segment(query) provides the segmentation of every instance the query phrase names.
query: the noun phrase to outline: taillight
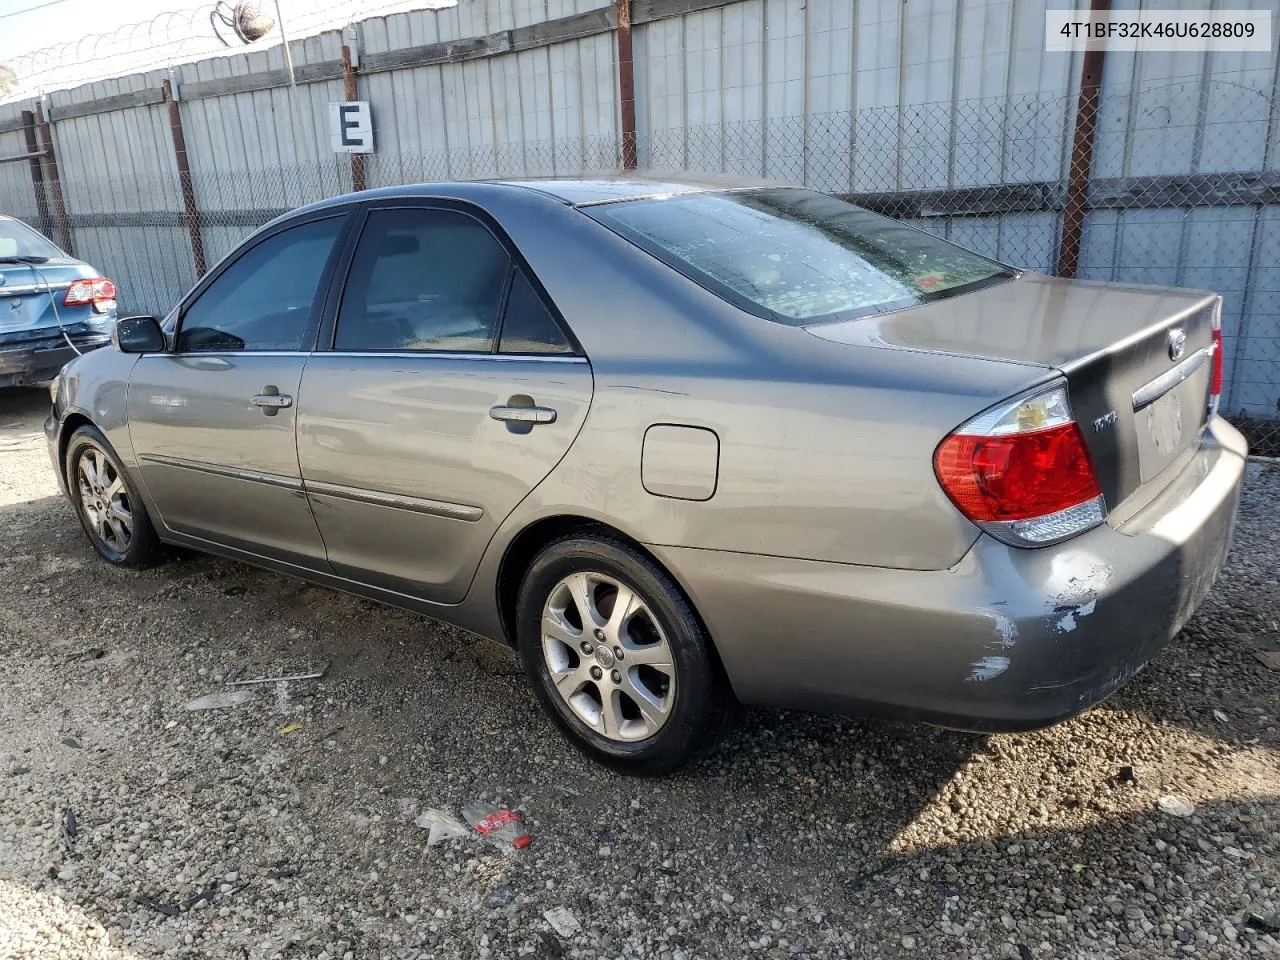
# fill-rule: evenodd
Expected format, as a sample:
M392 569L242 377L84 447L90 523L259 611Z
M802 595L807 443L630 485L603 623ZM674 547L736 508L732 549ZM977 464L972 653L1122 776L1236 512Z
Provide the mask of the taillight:
M1212 319L1212 333L1213 345L1212 368L1209 396L1209 412L1210 416L1217 414L1220 402L1223 378L1224 356L1221 323L1222 300L1218 300Z
M64 306L79 306L105 303L109 301L114 302L117 295L116 285L110 279L103 277L96 277L76 280L68 287L64 299Z
M1104 521L1104 503L1084 438L1071 412L1064 383L1010 401L966 423L944 439L934 454L934 470L945 492L965 516L998 539L1016 546L1040 546L1065 540Z

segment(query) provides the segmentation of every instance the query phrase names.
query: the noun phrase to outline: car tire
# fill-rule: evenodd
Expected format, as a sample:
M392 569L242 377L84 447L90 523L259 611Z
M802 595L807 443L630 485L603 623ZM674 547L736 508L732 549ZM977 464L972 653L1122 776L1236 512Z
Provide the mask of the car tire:
M73 433L67 445L64 463L68 492L81 524L96 552L106 561L116 566L138 568L150 566L164 559L164 548L150 520L143 502L136 492L116 453L101 432L93 426L82 426Z
M517 642L525 671L543 709L576 746L592 758L622 772L654 776L668 773L712 752L730 717L735 703L704 627L686 598L664 570L631 545L604 534L575 534L550 543L535 558L524 575L517 601Z

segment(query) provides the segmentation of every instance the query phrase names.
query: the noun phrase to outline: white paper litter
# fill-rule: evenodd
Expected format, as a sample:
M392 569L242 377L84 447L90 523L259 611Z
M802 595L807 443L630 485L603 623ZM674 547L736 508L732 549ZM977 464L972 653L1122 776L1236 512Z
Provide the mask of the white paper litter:
M465 824L448 812L432 808L427 808L414 821L415 826L430 830L426 844L430 847L449 839L468 836L470 832Z

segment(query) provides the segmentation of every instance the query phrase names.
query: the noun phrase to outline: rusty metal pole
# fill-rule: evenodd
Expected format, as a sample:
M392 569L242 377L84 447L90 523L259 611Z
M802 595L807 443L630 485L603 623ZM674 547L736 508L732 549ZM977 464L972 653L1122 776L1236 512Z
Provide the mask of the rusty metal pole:
M344 43L341 49L341 56L344 86L344 97L348 102L358 100L357 78L356 69L353 65L350 47ZM352 183L354 191L361 191L366 189L366 167L365 156L361 154L351 153L350 158Z
M30 156L29 164L35 197L39 229L46 236L52 236L53 226L48 204L48 199L41 161L41 152L38 145L35 114L27 109L21 113L23 129L27 151Z
M68 220L50 124L45 115L42 102L37 101L35 115L41 141L41 148L45 154L44 158L49 174L49 185L52 195L56 225L63 248L66 252L74 254L70 225Z
M1057 275L1074 279L1077 275L1093 156L1097 117L1105 59L1105 50L1098 41L1090 40L1087 44L1083 60L1074 134L1063 213ZM1091 0L1091 12L1110 12L1112 0Z
M622 165L625 170L636 169L638 158L633 51L630 4L630 0L616 0L617 27L616 32L619 88L621 115Z
M207 268L205 252L199 222L199 213L195 197L179 104L173 95L172 84L168 78L163 83L163 94L167 109L170 129L178 172L184 210L184 215L191 245L193 261L197 280L204 276Z

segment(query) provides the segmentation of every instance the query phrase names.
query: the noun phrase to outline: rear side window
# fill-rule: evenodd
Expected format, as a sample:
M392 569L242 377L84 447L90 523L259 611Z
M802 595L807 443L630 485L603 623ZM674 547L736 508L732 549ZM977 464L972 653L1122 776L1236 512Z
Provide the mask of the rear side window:
M499 314L512 263L505 249L484 225L466 214L448 210L404 208L374 210L369 214L353 257L337 321L334 349L351 351L382 350L413 351L491 352L498 334Z
M745 310L778 322L803 325L885 312L948 296L1014 275L1005 266L906 225L829 196L802 189L787 188L701 194L603 204L583 210L682 273Z
M545 354L569 354L573 349L565 338L544 302L537 294L522 270L515 270L505 308L499 350L504 353Z

